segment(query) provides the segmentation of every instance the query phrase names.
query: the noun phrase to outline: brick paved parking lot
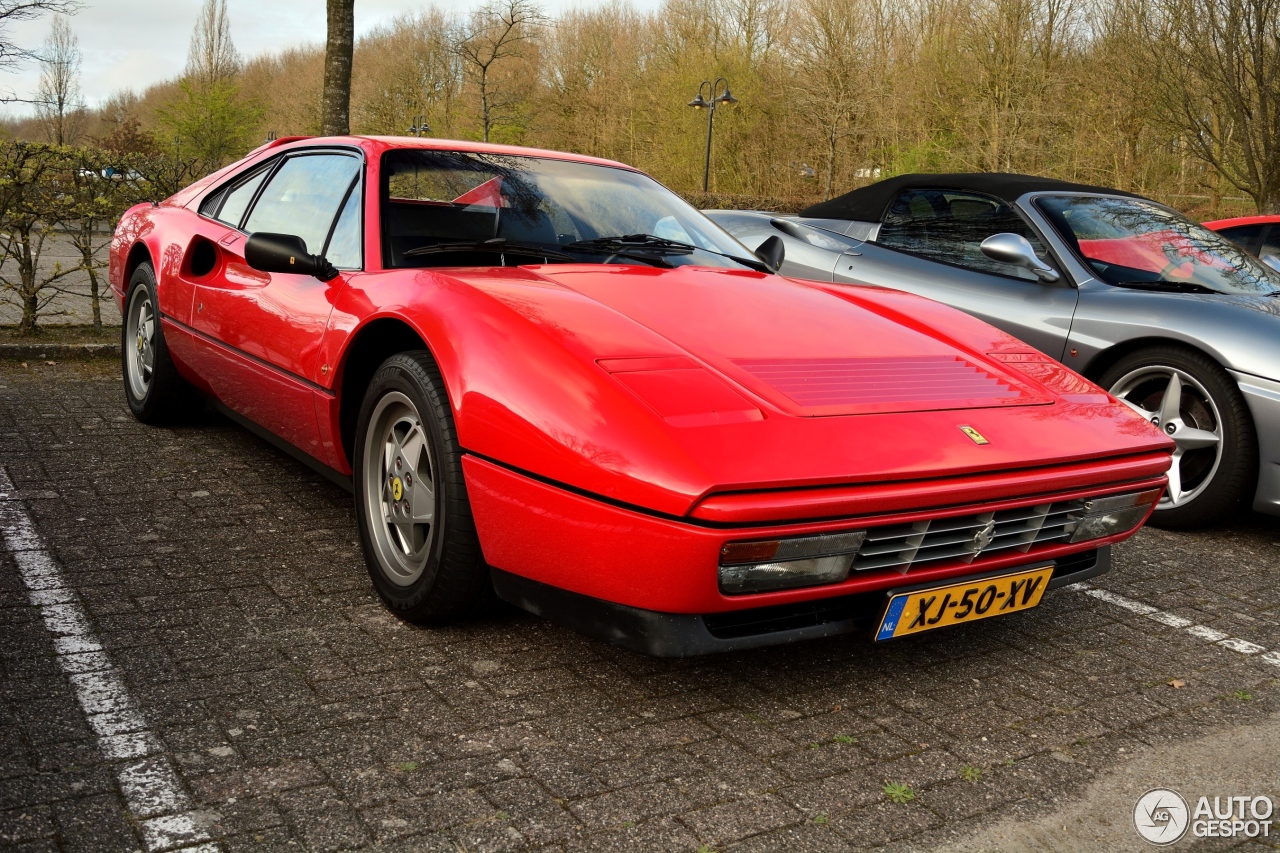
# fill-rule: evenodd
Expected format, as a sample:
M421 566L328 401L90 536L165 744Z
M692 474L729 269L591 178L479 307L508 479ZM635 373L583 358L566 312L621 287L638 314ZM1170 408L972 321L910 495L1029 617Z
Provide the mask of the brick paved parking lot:
M822 851L960 846L996 821L1037 821L1133 763L1194 752L1201 737L1275 725L1280 652L1280 522L1254 515L1227 529L1185 534L1148 530L1116 550L1114 571L1084 590L1060 590L1026 613L880 646L856 636L682 662L645 659L511 610L449 627L408 627L385 613L372 593L356 542L348 495L218 416L172 430L143 427L125 409L115 361L0 365L0 795L0 847L35 850L211 849L600 850ZM1124 849L1141 849L1130 822L1136 796L1168 779L1134 778L1096 819L1123 829ZM1251 790L1194 792L1280 795L1274 771Z

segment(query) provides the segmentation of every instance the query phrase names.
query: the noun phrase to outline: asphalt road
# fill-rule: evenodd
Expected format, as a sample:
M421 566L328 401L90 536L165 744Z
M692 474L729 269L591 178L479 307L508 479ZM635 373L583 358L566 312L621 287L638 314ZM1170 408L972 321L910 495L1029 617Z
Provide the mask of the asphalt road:
M1170 785L1185 795L1279 795L1280 522L1256 516L1220 530L1177 534L1148 529L1116 550L1114 571L1086 589L1060 590L1033 611L877 646L858 636L681 662L646 659L509 610L466 624L427 628L404 625L385 613L371 591L356 543L350 496L217 416L176 429L145 428L127 414L114 361L0 366L0 846L27 850L264 849L832 851L871 849L1146 849L1132 827L1134 804L1145 789ZM1182 841L1177 849L1273 849L1274 840Z

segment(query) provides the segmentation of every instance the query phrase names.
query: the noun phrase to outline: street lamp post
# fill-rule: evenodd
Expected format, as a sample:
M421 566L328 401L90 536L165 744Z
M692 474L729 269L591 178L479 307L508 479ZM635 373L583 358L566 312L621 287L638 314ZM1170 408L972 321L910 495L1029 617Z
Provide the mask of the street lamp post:
M708 109L707 141L704 168L704 175L703 192L708 193L711 146L715 111L718 105L723 104L728 105L737 103L738 99L732 97L726 78L720 77L713 82L704 80L700 85L697 95L688 105L695 109ZM708 95L704 98L704 88Z
M420 138L425 133L430 133L431 129L427 123L425 115L416 115L413 119L413 123L406 131Z

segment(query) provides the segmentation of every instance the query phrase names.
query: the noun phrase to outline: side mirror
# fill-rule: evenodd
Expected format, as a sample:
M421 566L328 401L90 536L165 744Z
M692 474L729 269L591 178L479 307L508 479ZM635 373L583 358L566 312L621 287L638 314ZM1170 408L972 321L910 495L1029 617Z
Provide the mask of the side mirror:
M785 248L783 240L776 235L771 235L755 250L754 255L775 273L780 269L785 257Z
M323 257L309 254L304 239L293 235L264 232L257 232L249 235L244 248L245 259L250 267L265 272L311 275L323 281L330 281L338 275L338 270Z
M1032 272L1042 281L1053 283L1059 281L1061 277L1059 273L1044 263L1036 254L1029 241L1023 236L1010 233L999 233L986 238L980 245L980 249L987 257L999 262L1024 268Z
M1262 262L1272 269L1280 272L1280 256L1273 254L1268 254L1261 257Z

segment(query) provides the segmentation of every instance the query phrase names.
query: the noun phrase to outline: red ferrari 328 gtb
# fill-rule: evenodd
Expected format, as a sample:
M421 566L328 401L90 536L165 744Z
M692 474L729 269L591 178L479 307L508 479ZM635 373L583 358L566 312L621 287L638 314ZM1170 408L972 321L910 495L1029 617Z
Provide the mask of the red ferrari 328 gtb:
M373 584L391 610L415 622L464 615L489 593L620 645L659 655L689 655L866 629L881 640L1033 607L1049 589L1106 571L1110 546L1138 529L1161 495L1173 443L1134 412L1050 358L959 311L904 293L796 282L778 276L779 245L762 245L758 258L652 178L621 164L561 153L449 141L350 137L276 140L163 202L134 207L121 220L111 247L110 281L124 316L124 386L130 410L148 424L175 416L200 396L354 490L360 536Z

